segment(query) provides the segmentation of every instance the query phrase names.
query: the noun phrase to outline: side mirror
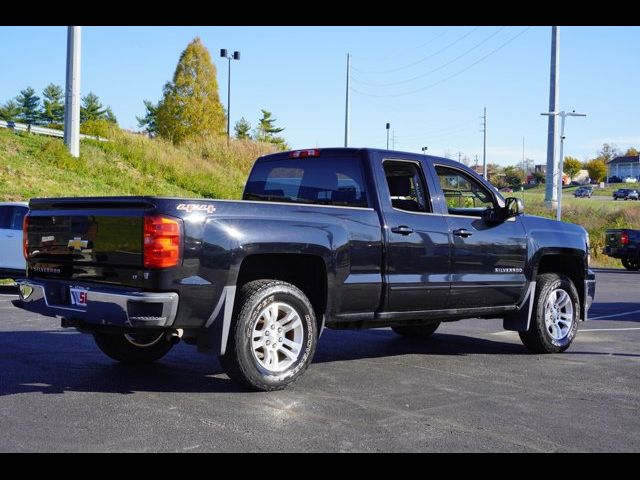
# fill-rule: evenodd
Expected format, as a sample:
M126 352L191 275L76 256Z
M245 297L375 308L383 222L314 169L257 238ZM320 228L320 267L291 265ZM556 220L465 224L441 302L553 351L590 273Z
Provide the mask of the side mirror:
M522 200L516 197L508 197L505 201L504 214L505 218L513 217L524 213L524 205Z

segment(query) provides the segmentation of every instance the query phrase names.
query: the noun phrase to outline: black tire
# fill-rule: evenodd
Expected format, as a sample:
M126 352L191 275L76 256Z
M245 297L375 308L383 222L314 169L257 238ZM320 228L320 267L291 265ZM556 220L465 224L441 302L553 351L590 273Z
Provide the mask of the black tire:
M575 285L566 275L551 273L539 274L536 281L536 290L533 310L529 330L525 332L519 332L520 339L527 349L534 353L559 353L565 351L571 344L577 332L578 323L580 316L580 306L579 297ZM554 338L545 321L545 305L551 293L557 289L564 290L569 296L572 304L573 316L571 324L567 329L566 335L558 340Z
M134 365L151 363L161 358L169 352L173 345L166 338L166 332L153 332L141 334L117 334L94 332L94 340L101 351L114 360L127 364Z
M317 326L315 314L312 305L303 292L293 285L282 281L265 279L253 281L244 285L237 296L225 354L219 357L220 364L231 379L252 390L259 391L281 390L297 380L311 363L317 345ZM285 332L277 333L280 329L268 330L267 322L261 314L270 305L277 303L286 306L296 313L301 323L295 330L286 331L286 326L294 324L294 320L283 326ZM257 349L253 348L254 328L261 326L258 331L264 331L263 339L268 344L267 335L272 332L281 344L273 342L267 347L264 343ZM282 338L297 342L301 345L297 352L292 348L286 348L296 356L293 360L282 352L285 348ZM280 366L281 370L270 369L264 362L268 362L274 355L277 362L285 362L285 367ZM284 321L286 315L278 309L275 320ZM298 335L297 341L293 335Z
M639 271L640 269L640 258L624 258L622 259L621 260L624 267L624 268L630 271Z
M415 326L393 326L391 327L394 332L402 336L410 338L430 338L439 326L441 322L431 323L431 324Z

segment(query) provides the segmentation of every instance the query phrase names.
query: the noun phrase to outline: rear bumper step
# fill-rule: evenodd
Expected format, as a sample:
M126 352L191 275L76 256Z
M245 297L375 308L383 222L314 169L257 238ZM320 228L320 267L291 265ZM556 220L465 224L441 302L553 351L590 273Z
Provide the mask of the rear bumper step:
M53 281L37 281L29 279L18 281L20 300L16 305L26 310L52 317L59 317L80 321L87 324L129 327L170 327L174 322L178 308L179 296L174 292L143 292L115 290L69 282ZM82 305L73 304L69 299L69 287L85 292Z

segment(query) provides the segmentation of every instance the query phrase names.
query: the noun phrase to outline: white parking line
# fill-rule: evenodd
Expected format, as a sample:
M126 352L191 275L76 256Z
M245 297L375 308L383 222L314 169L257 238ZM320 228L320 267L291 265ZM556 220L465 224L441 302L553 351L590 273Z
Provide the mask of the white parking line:
M628 315L636 313L640 313L640 310L633 310L635 311L631 311L615 314L607 315L595 317L589 317L589 320L597 320L602 319L611 318Z
M619 328L599 329L579 329L579 333L586 332L590 332L611 331L623 331L636 330L640 330L640 327L635 327L631 328Z

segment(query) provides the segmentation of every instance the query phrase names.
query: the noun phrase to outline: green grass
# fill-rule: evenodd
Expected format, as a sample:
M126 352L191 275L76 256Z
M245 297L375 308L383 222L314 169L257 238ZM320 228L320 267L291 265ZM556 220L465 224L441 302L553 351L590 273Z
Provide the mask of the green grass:
M108 143L85 139L81 143L81 156L76 159L69 155L61 139L16 132L0 129L0 199L7 201L25 200L41 196L151 195L217 198L239 198L249 169L258 156L275 151L272 145L250 141L232 141L228 148L224 137L210 138L176 147L165 141L114 130Z

